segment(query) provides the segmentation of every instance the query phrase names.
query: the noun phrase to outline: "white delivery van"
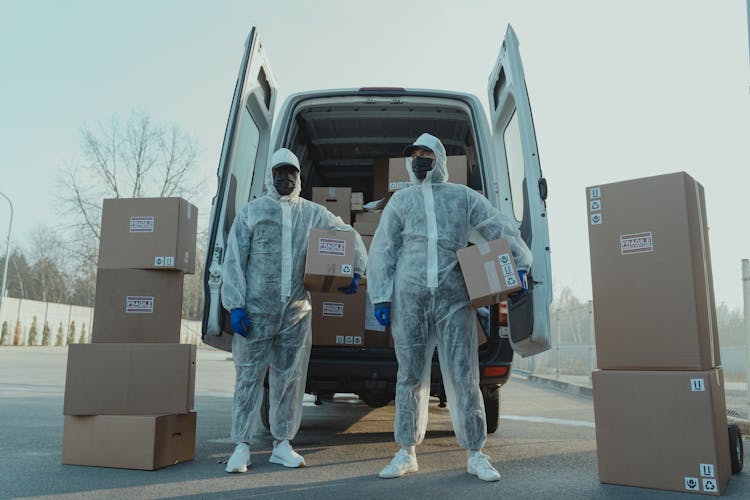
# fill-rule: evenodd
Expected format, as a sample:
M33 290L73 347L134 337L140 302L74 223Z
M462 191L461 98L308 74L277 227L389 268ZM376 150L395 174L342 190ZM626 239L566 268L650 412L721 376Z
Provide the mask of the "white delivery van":
M278 89L256 29L252 28L247 39L232 102L217 174L218 183L212 206L204 279L205 307L202 326L204 343L230 351L232 333L227 313L221 306L222 263L227 235L235 215L247 201L263 195L265 174L272 152L281 147L290 148L301 160L302 196L310 199L313 186L345 186L364 193L365 202L373 200L373 164L378 158L400 158L405 147L424 131L441 139L449 155L466 155L468 185L484 194L500 211L515 220L535 259L530 274L530 291L519 301L513 302L506 317L497 304L490 309L489 322L484 322L487 341L479 349L481 388L486 405L488 432L494 432L499 424L500 388L508 378L514 351L527 357L549 349L550 331L548 311L552 297L550 259L546 204L547 186L541 172L531 112L515 34L510 25L488 83L489 120L477 96L449 91L377 87L302 92L287 97L273 123ZM397 364L392 347L347 346L325 347L313 345L305 391L321 398L337 392L356 393L369 406L382 406L394 400ZM446 403L436 354L433 362L431 394ZM353 327L352 335L363 335L362 327ZM267 403L262 414L267 426Z

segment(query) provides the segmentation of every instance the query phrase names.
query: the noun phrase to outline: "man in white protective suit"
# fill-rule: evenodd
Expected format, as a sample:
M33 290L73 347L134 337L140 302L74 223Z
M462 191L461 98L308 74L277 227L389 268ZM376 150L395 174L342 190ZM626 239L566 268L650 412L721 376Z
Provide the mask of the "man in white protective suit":
M526 274L532 262L531 252L520 236L515 221L503 215L483 196L466 186L448 182L445 148L438 138L424 133L405 151L407 170L413 186L396 192L386 206L370 247L368 273L368 291L375 306L375 318L383 325L391 324L398 366L394 436L401 448L390 463L378 475L383 478L394 478L419 470L414 447L423 441L427 425L431 364L434 351L437 346L444 387L457 440L467 451L467 472L487 481L497 481L501 477L482 450L486 440L486 418L479 382L478 350L475 315L458 262L456 251L467 246L472 229L488 242L502 237L508 239L519 270L520 279L526 291Z
M231 435L237 447L227 463L226 472L245 472L251 463L249 444L258 426L263 395L263 384L267 369L269 378L270 431L275 440L270 462L288 467L305 467L305 459L292 449L290 442L299 430L311 343L311 306L309 294L303 285L309 231L316 228L354 231L352 227L320 205L300 197L301 186L299 160L290 150L280 149L273 154L267 174L265 195L248 203L240 210L233 223L228 238L222 274L223 278L221 293L223 307L229 311L233 333L232 350L236 373ZM339 290L345 293L355 293L367 262L366 249L360 236L356 233L354 274L350 285Z

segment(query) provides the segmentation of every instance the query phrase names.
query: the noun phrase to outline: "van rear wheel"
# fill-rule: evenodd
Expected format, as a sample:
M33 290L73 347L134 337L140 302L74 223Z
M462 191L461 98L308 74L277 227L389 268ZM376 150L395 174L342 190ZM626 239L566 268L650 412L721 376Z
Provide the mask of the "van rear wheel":
M499 425L500 407L500 387L496 385L488 385L481 388L485 409L487 433L495 433Z
M739 428L736 424L728 424L728 430L729 444L732 474L736 474L742 471L744 463L744 449L741 432Z

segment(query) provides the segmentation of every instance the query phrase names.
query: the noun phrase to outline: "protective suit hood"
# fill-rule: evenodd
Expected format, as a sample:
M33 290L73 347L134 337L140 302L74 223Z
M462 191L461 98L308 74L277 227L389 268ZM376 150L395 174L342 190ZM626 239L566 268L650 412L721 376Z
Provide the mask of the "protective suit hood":
M293 152L285 148L281 148L274 153L271 158L270 166L267 170L265 180L266 194L274 199L293 200L298 199L301 191L301 186L300 167L299 160ZM283 165L290 165L296 169L296 180L294 189L289 195L283 196L279 194L274 186L272 169Z
M413 185L417 185L423 183L443 183L448 182L449 178L447 167L447 160L445 148L441 141L438 138L427 133L422 133L411 146L423 146L432 151L435 155L435 164L433 170L428 172L426 177L422 182L417 178L412 170L412 162L411 157L406 157L406 170Z

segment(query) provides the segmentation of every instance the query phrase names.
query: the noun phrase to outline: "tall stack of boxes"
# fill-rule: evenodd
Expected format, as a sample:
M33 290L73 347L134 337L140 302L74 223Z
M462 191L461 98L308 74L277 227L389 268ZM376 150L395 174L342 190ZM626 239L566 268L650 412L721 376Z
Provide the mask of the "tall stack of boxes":
M180 198L105 199L103 206L95 304L91 344L69 345L64 406L65 417L62 462L68 464L152 470L194 459L196 414L193 410L196 352L195 345L180 344L180 331L184 274L194 274L197 219L197 208Z
M717 495L725 488L731 474L723 375L720 360L704 192L702 186L688 175L682 172L587 188L589 233L598 370L593 372L593 383L599 474L600 482Z

